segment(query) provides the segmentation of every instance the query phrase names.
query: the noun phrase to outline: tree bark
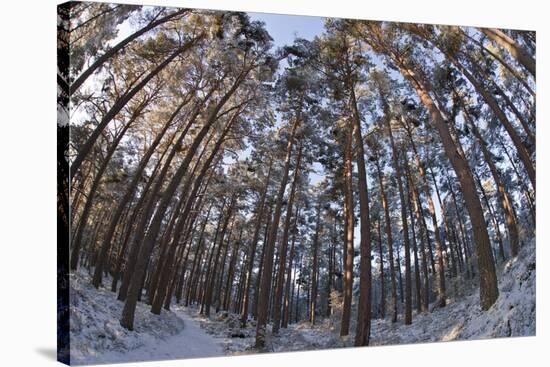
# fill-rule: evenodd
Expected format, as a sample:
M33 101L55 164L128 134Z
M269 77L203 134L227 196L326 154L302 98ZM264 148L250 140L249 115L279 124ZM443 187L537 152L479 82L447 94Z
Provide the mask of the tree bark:
M270 230L265 248L265 254L258 300L257 315L257 324L255 342L256 348L263 348L265 345L265 335L266 331L267 315L269 304L269 297L271 285L273 266L273 258L277 236L277 232L281 215L282 203L289 176L290 160L294 143L294 139L296 130L301 123L300 118L296 116L289 133L286 154L281 182L276 199L274 212Z
M460 182L463 193L472 224L478 260L478 266L480 273L480 302L482 310L488 310L495 302L499 295L497 284L496 272L485 220L480 202L475 189L475 182L467 162L458 152L447 126L439 110L433 101L426 83L421 76L409 67L405 66L403 62L398 62L398 66L405 78L410 81L413 87L416 91L420 99L427 109L438 131L446 153Z
M355 140L356 140L356 159L358 170L358 183L360 214L360 251L361 255L360 272L359 300L358 305L357 326L355 340L355 346L365 346L369 344L371 325L372 290L371 269L371 238L368 189L363 140L361 129L361 121L356 98L354 84L349 84L350 89L351 107L353 114L352 120Z
M253 272L255 256L263 217L267 191L269 187L272 169L273 158L270 158L268 171L256 210L255 227L254 232L250 246L247 266L247 270L245 274L245 283L244 290L241 313L241 328L246 327L248 316L248 311L250 300L250 291L252 280L252 272Z
M292 273L292 268L294 260L295 249L295 245L297 232L297 228L298 218L300 214L300 209L298 205L294 215L293 229L291 245L288 263L287 270L286 282L285 287L283 305L284 305L282 323L281 327L285 329L288 325L290 318L290 310L292 303L289 299L290 297L290 289Z
M467 112L463 110L465 120L469 123L481 149L485 161L489 167L499 195L499 202L502 212L504 213L506 226L508 230L509 234L510 248L512 257L517 256L519 245L519 238L515 213L511 199L507 189L504 185L499 172L495 164L492 156L487 147L487 145L473 121Z
M95 269L92 283L97 289L101 283L101 274L106 255L110 248L114 231L122 213L127 205L132 199L135 193L135 191L142 177L144 171L150 159L175 118L188 101L183 101L171 115L164 125L162 129L157 135L145 154L141 159L132 179L118 205L114 212L112 219L107 227L104 240L101 246L98 262Z
M310 322L312 326L315 324L316 316L317 295L318 291L318 285L319 249L320 245L319 243L319 239L321 228L321 202L319 197L319 201L317 205L316 224L314 236L312 242L312 256L313 260L312 267L312 271L310 304Z
M344 180L343 184L344 192L344 227L343 250L343 306L340 336L347 336L349 333L349 329L351 313L353 279L354 241L354 207L352 179L353 168L352 163L353 156L352 153L352 133L353 131L349 125L346 136L344 154Z
M383 180L383 174L380 167L379 156L377 152L374 152L375 161L380 189L382 207L384 211L384 218L386 237L388 252L390 273L391 295L392 323L396 323L398 311L397 304L397 290L395 270L393 240L388 202Z
M140 287L137 279L145 274L148 260L158 234L162 220L174 193L184 175L187 171L189 164L200 144L216 120L218 114L221 109L237 89L246 74L241 74L235 81L230 89L220 100L209 116L206 120L204 125L195 138L178 169L163 194L158 205L157 210L152 220L147 233L143 241L136 264L134 274L128 290L128 293L121 320L121 325L129 330L133 330L134 314ZM227 125L232 125L234 121L231 117Z
M479 30L489 37L493 41L497 44L505 49L527 70L536 78L536 63L534 59L514 40L499 29L493 28L479 28Z
M391 116L389 107L383 97L381 96L385 116L383 117L390 141L390 145L392 150L393 166L397 183L400 201L401 213L401 218L403 230L403 234L405 255L405 310L404 321L406 326L412 323L412 287L411 270L410 247L410 242L408 230L408 225L406 209L406 202L403 189L401 167L400 167L397 148L395 143L391 126Z
M144 27L130 35L108 50L94 61L86 70L82 72L76 80L70 84L69 93L71 95L78 90L81 85L85 82L87 78L91 75L107 61L131 42L156 27L180 15L182 15L190 11L189 9L181 9L151 22Z
M283 235L280 245L279 265L275 283L273 309L273 320L272 331L275 335L279 331L281 318L281 305L282 299L286 260L292 212L297 188L300 177L300 167L303 149L302 143L300 143L296 160L295 167L291 189L287 204L286 215L284 226Z
M120 97L103 117L98 125L91 134L86 141L80 148L70 168L70 180L71 182L75 174L79 169L81 164L92 148L98 138L106 127L112 120L133 97L146 86L147 83L157 75L179 55L187 51L205 36L201 35L180 47L155 68L139 83L126 93Z

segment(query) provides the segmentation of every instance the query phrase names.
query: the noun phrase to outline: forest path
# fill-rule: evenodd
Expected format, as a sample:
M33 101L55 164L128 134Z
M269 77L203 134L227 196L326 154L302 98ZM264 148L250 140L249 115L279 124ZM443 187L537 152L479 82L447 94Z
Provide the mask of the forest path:
M184 328L179 334L175 335L159 345L150 347L157 347L151 351L151 355L159 356L157 358L168 358L172 359L185 358L200 358L207 357L224 356L223 348L214 337L206 333L194 319L189 315L187 310L175 306L173 311L184 321Z
M223 356L224 354L222 347L215 338L205 332L195 320L189 316L186 309L173 307L173 312L184 321L184 329L179 333L155 344L148 344L131 352L132 356L143 355L143 359L154 360L168 359L197 358Z
M172 310L177 316L183 320L184 324L183 330L177 334L164 339L157 339L153 342L149 342L142 346L125 353L114 351L103 352L101 356L96 360L87 362L113 363L163 360L213 357L225 355L222 347L214 337L208 334L202 329L197 321L193 319L183 307L173 306Z

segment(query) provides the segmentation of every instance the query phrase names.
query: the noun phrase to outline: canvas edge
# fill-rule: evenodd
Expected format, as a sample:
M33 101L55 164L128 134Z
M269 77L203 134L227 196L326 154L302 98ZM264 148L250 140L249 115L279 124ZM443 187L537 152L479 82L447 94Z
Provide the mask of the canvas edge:
M67 155L69 146L70 133L69 129L69 93L68 86L69 64L69 42L66 30L69 23L71 6L75 2L65 2L57 6L57 153L57 279L57 360L62 363L70 365L70 326L69 263L70 204L69 195L69 167Z

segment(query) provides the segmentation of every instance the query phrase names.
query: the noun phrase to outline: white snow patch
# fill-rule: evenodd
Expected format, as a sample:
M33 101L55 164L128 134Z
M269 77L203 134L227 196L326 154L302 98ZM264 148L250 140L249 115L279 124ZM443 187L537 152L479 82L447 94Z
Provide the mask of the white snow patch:
M105 289L96 289L91 285L90 278L86 273L70 274L71 294L70 308L71 340L71 364L92 364L157 360L222 356L223 352L222 348L212 337L207 334L177 306L173 306L171 311L162 310L160 315L151 314L149 305L138 302L135 317L135 331L130 331L122 327L119 322L124 304L116 299L116 294Z
M535 246L533 241L528 245L524 246L517 257L508 261L497 273L500 293L498 300L488 311L481 311L479 299L479 290L464 283L464 279L458 278L449 282L450 288L454 287L455 298L449 297L446 307L441 308L431 304L429 313L413 313L413 324L404 326L401 314L397 323L392 323L388 316L385 320L373 319L371 331L371 345L388 345L490 338L513 336L535 336L536 312L536 301ZM340 328L339 317L321 319L312 327L308 321L291 324L285 329L281 329L277 335L272 335L270 325L267 327L266 348L260 351L254 347L256 325L252 319L244 329L240 329L238 315L222 312L212 315L208 318L199 315L195 308L188 308L189 315L199 322L204 329L222 343L226 354L231 355L264 352L282 352L351 347L354 341L354 320L356 316L352 314L352 322L349 335L343 339L339 335Z
M71 362L77 364L105 363L203 357L271 352L282 352L352 347L356 316L352 314L350 335L344 338L340 337L339 313L325 319L320 318L313 327L306 320L281 329L277 335L271 335L271 325L267 326L266 347L261 350L254 348L256 325L254 320L249 320L246 328L240 328L239 316L225 311L212 314L209 318L200 315L196 307L172 306L172 312L162 311L161 315L153 315L146 304L138 303L136 311L136 330L132 332L120 327L119 320L123 304L116 300L116 295L108 290L94 290L87 274L71 275ZM448 305L442 308L432 305L430 313L413 313L413 325L404 325L401 314L397 323L392 323L388 316L385 320L372 319L371 345L385 345L489 338L513 336L535 336L536 312L536 299L535 245L533 241L522 248L518 256L499 268L498 275L500 296L495 304L487 311L481 311L479 303L479 291L461 278L450 279Z

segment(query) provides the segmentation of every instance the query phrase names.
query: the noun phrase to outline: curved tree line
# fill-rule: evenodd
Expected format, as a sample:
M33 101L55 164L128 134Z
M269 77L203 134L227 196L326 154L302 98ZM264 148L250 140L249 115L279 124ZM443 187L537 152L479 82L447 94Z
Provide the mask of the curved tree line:
M76 3L68 9L68 20L58 33L70 46L70 66L58 75L58 85L70 102L71 120L70 173L70 269L89 269L94 287L109 287L124 305L120 323L132 331L137 301L147 302L157 315L175 303L200 306L202 315L221 310L239 313L242 327L256 320L256 347L264 347L268 323L274 333L294 322L338 316L341 336L354 335L355 345L369 345L372 318L379 317L412 324L415 314L446 306L448 294L458 287L479 286L480 308L487 311L499 297L497 269L504 260L516 256L523 244L535 236L535 40L533 32L329 19L325 20L324 33L312 40L297 39L292 45L276 48L264 25L243 13ZM131 34L117 38L117 26L131 20Z

